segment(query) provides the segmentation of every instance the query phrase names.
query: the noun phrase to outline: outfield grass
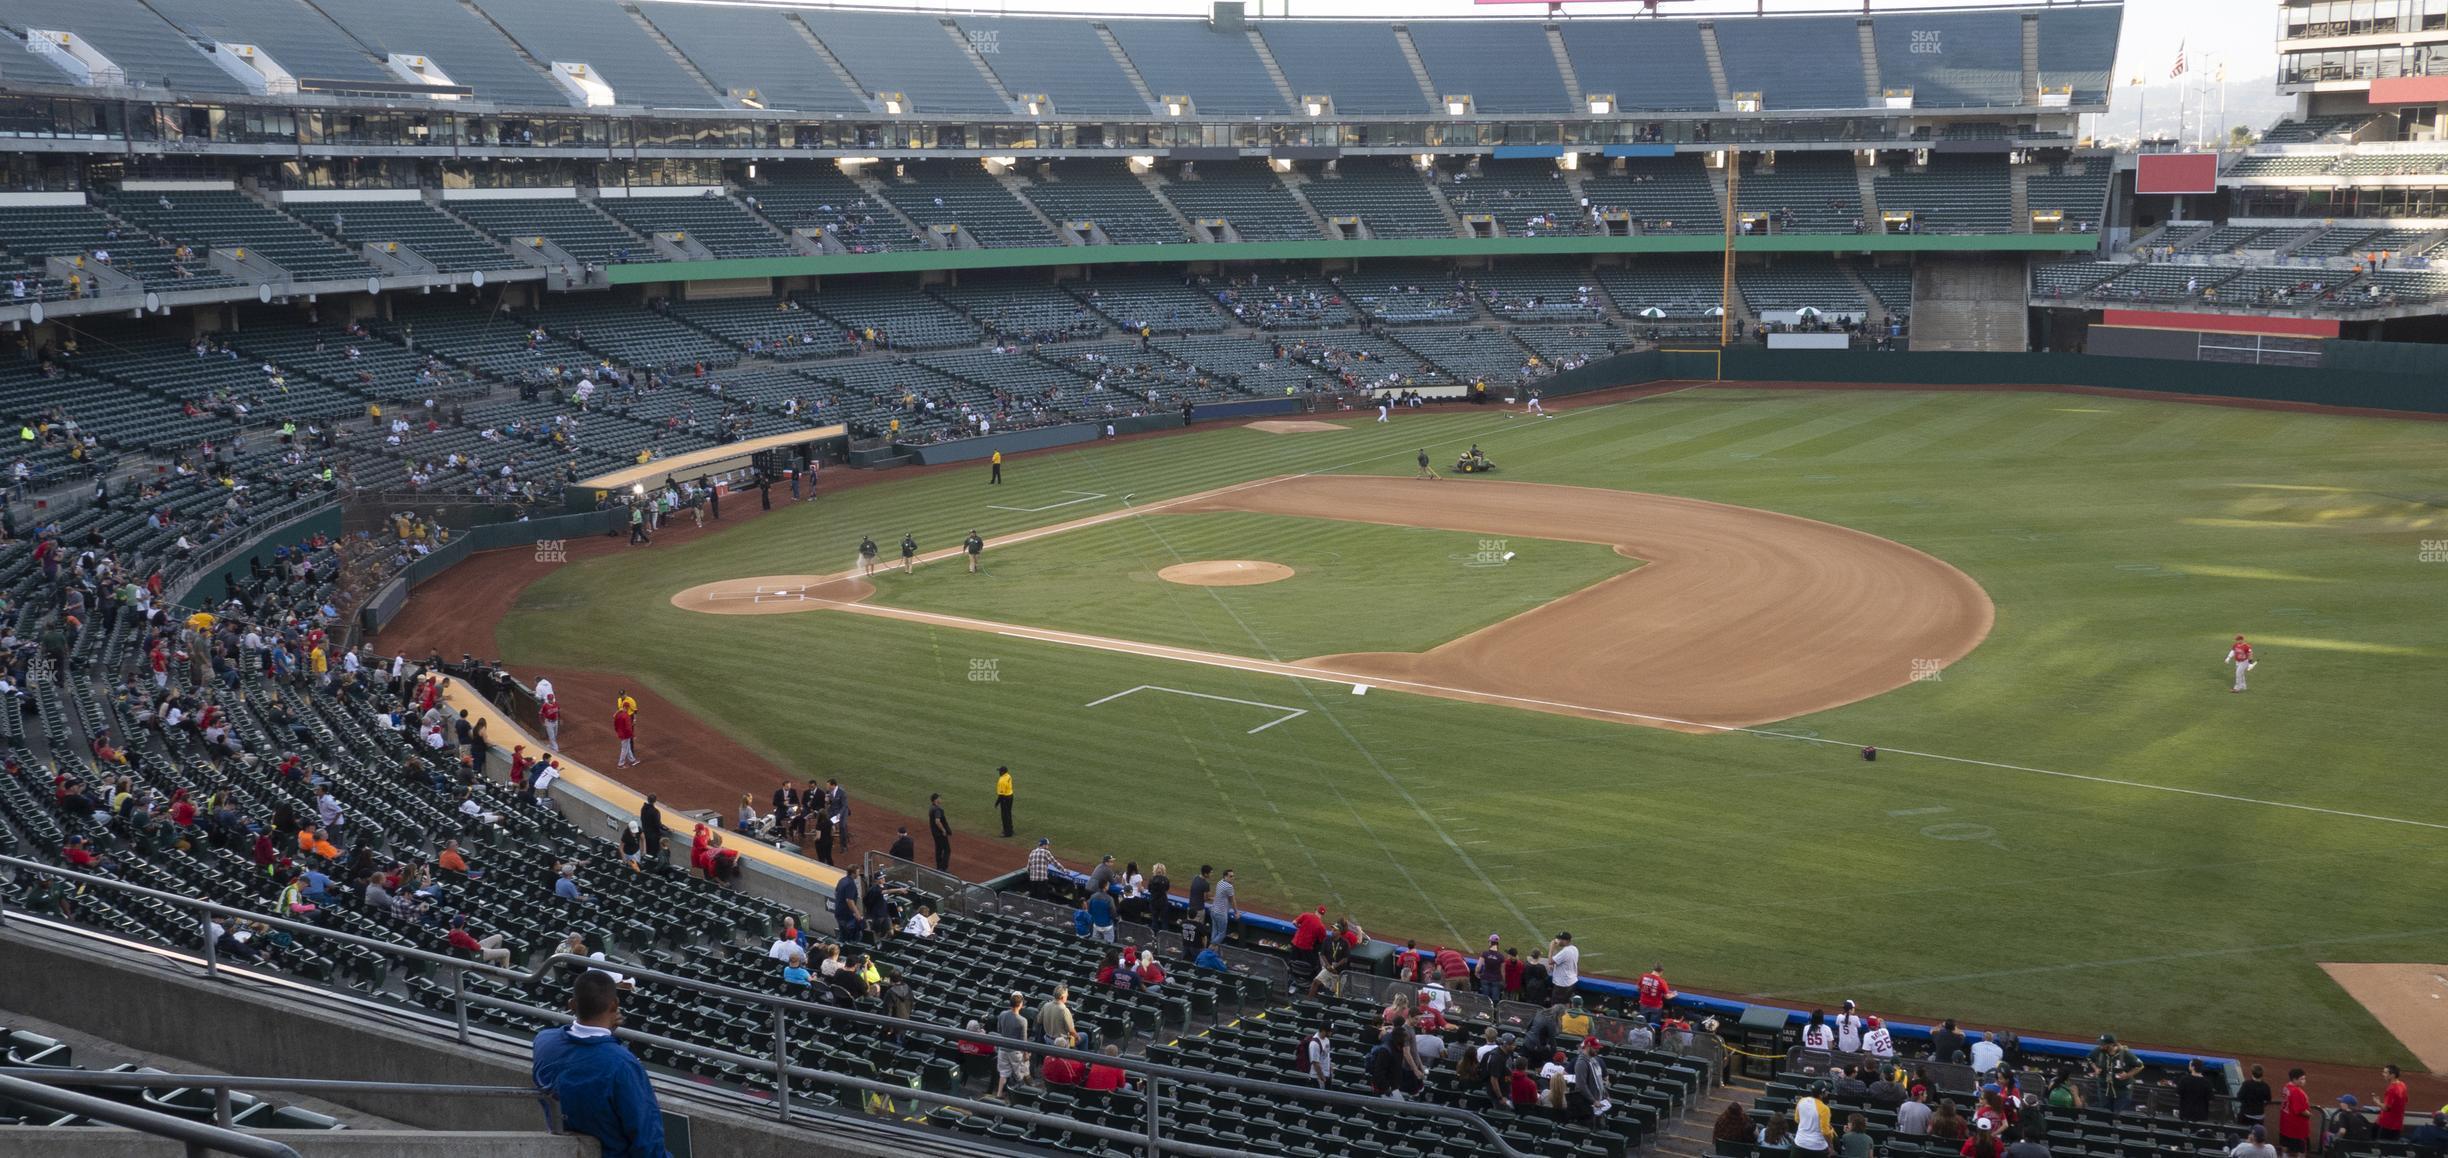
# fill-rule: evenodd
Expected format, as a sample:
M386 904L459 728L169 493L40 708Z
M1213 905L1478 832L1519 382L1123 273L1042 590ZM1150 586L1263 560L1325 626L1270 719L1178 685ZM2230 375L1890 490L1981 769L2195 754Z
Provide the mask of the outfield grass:
M1592 971L1630 976L1658 960L1680 983L1803 1004L1853 997L1869 1008L2342 1062L2398 1059L2394 1041L2316 968L2322 960L2448 962L2440 670L2448 649L2448 563L2419 563L2422 540L2448 537L2448 425L2058 395L1701 391L1528 420L1464 409L1291 437L1230 428L1024 458L989 492L983 467L845 491L728 534L567 566L531 588L500 633L513 664L623 669L777 760L912 812L939 789L969 831L983 831L994 764L1015 766L1022 829L1076 851L1237 867L1252 907L1327 904L1383 934L1455 941L1573 931ZM1795 736L1695 736L1115 655L848 615L717 617L677 610L670 593L712 579L843 567L861 532L948 547L974 526L989 536L1264 475L1312 470L1408 473L1417 447L1443 457L1476 439L1511 479L1658 491L1821 518L1932 551L1983 583L1999 612L1991 638L1936 680L1777 726ZM2219 657L2234 632L2252 633L2265 656L2250 695L2229 695ZM1227 701L1147 694L1084 706L1138 684L1299 708L1309 714L1251 736L1264 712ZM1204 647L1232 643L1229 588L1192 595ZM1056 611L1070 592L1020 591L966 608L1006 619ZM1316 654L1273 621L1248 625L1236 651ZM1097 552L1116 571L1148 569L1124 522ZM1378 599L1368 615L1418 619L1436 611L1431 591ZM970 680L973 660L995 660L996 681ZM1152 632L1162 607L1127 609Z
M878 603L1273 659L1368 651L1422 651L1561 597L1637 565L1605 545L1514 538L1493 546L1476 536L1438 530L1228 512L1159 515L1111 523L994 550L977 576L958 562L877 576ZM1208 560L1267 560L1294 568L1291 579L1236 588L1189 586L1161 580L1156 573L1173 564Z

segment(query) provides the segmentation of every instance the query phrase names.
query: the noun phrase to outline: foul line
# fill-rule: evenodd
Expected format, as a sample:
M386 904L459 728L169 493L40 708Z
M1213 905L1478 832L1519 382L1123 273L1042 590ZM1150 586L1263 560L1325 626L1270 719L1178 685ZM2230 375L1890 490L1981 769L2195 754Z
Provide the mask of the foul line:
M989 504L986 509L1020 513L1038 513L1087 502L1107 497L1104 493L1064 490L1058 493L1083 496L1042 506L1024 508Z
M1090 702L1083 707L1092 708L1141 691L1154 691L1261 708L1287 713L1278 718L1248 730L1245 734L1253 735L1307 714L1307 709L1295 708L1156 685L1140 685Z

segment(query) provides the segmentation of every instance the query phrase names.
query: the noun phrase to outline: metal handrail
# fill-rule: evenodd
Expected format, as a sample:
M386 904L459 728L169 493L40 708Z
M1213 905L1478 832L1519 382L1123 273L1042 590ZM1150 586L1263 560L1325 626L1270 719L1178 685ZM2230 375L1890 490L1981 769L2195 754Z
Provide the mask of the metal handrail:
M1393 1102L1381 1098L1186 1068L1028 1041L732 987L622 962L616 971L625 979L653 981L673 989L763 1006L773 1011L774 1045L771 1057L753 1058L697 1043L621 1030L622 1037L760 1070L775 1076L776 1115L785 1123L792 1119L787 1077L800 1077L846 1088L948 1104L978 1112L1093 1133L1099 1128L1075 1119L1039 1116L1005 1105L960 1098L790 1065L789 1012L902 1034L919 1033L1114 1068L1146 1080L1148 1114L1145 1132L1118 1135L1115 1140L1146 1144L1152 1151L1224 1158L1236 1153L1164 1138L1158 1093L1164 1084L1234 1089L1335 1106L1383 1109L1393 1105L1405 1113L1458 1124L1478 1135L1501 1158L1524 1158L1486 1118L1463 1109L1413 1101ZM554 1018L565 1013L468 993L470 973L523 983L545 980L562 964L600 970L606 963L584 956L556 952L526 971L455 957L11 856L0 856L0 864L102 889L138 895L199 912L207 975L219 972L218 953L208 929L212 915L224 914L296 933L363 947L448 970L453 974L453 1018L458 1041L471 1042L468 1007L477 1005Z
M31 1066L27 1067L0 1067L0 1077L16 1077L56 1086L87 1086L124 1089L183 1088L211 1088L215 1093L215 1123L226 1128L231 1125L231 1095L233 1091L265 1091L307 1093L397 1094L434 1097L515 1098L539 1100L545 1112L547 1133L562 1133L557 1096L552 1090L528 1087L440 1083L421 1083L169 1073L150 1071L90 1071Z
M57 1088L52 1084L15 1077L12 1073L0 1074L0 1094L15 1100L166 1138L184 1144L191 1156L217 1151L247 1158L300 1158L298 1152L286 1144L219 1126L205 1124L159 1112Z

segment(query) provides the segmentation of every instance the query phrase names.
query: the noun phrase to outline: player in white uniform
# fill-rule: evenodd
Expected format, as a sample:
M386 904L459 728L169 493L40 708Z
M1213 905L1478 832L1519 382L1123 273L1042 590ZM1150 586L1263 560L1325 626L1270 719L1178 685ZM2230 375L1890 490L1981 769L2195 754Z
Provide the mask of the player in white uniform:
M1543 408L1541 400L1541 393L1536 387L1526 388L1526 400L1525 413L1536 414L1543 417L1547 416Z
M2251 646L2240 633L2235 638L2224 662L2234 666L2235 676L2232 692L2241 693L2247 690L2247 672L2256 666Z

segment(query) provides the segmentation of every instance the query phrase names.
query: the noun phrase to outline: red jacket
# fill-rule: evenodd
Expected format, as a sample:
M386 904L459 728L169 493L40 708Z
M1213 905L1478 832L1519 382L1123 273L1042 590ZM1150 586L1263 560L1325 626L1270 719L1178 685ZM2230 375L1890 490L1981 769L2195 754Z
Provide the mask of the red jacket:
M634 722L630 713L623 711L614 713L612 724L616 738L623 740L634 740Z

